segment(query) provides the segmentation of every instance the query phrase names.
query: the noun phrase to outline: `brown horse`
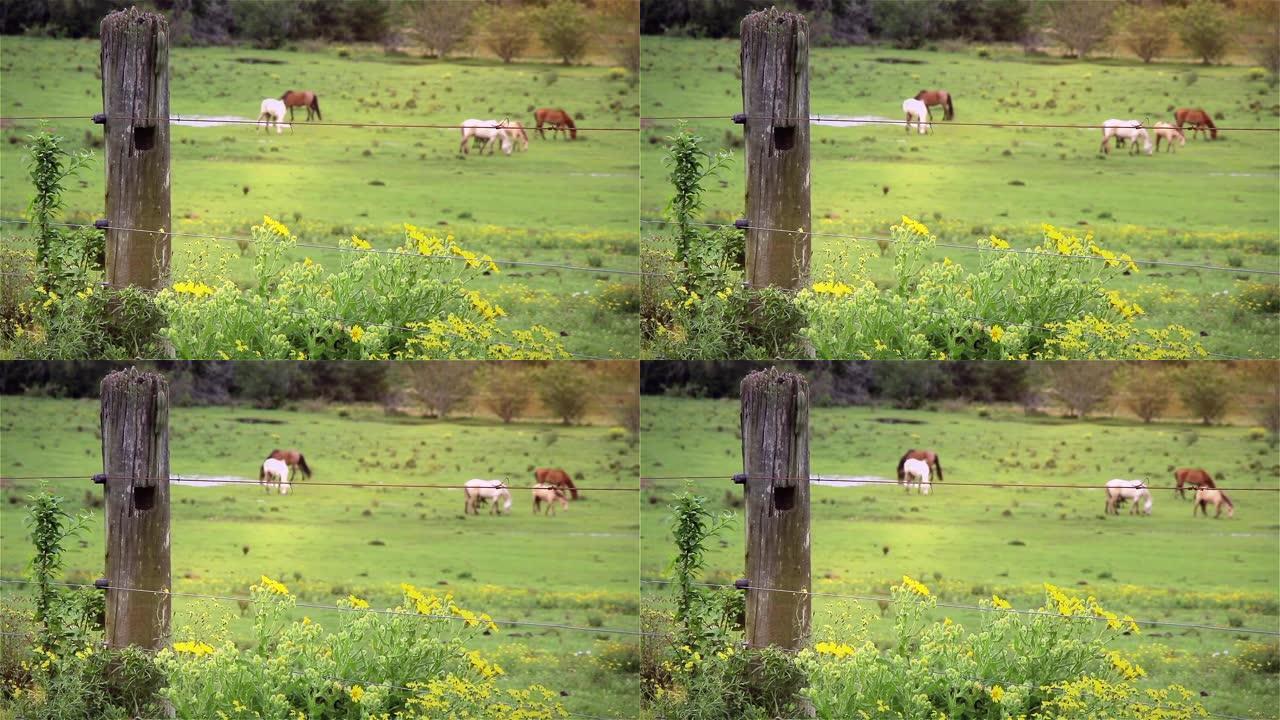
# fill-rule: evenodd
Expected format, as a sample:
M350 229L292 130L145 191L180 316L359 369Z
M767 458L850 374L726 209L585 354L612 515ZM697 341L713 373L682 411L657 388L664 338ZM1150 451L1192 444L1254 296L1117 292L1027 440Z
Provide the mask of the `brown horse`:
M542 139L546 139L543 129L544 124L550 124L554 139L555 133L567 130L570 140L576 139L577 130L572 117L564 109L554 108L540 108L535 111L536 129Z
M954 109L951 96L948 91L942 90L922 90L913 98L925 103L926 107L941 106L944 108L944 120L949 121L954 119Z
M1180 468L1175 470L1174 475L1176 482L1175 493L1181 498L1185 499L1185 486L1215 488L1215 484L1210 473L1202 469L1196 468Z
M924 450L910 449L901 457L897 465L897 476L899 483L905 483L904 465L908 459L914 459L923 461L930 466L938 482L943 482L942 470L938 454L931 450Z
M1211 117L1205 110L1198 108L1180 108L1175 111L1175 120L1180 131L1185 124L1192 124L1192 138L1199 132L1208 132L1210 139L1217 139L1218 131Z
M1207 519L1207 505L1211 503L1215 505L1215 518L1220 518L1223 504L1227 505L1228 518L1234 518L1234 506L1225 493L1219 489L1213 488L1199 487L1196 492L1193 504L1193 519L1196 515L1198 509Z
M573 500L579 499L578 491L568 473L561 469L557 468L537 468L534 472L537 484L542 485L548 485L568 489Z
M268 459L274 459L284 461L289 467L291 480L295 471L299 471L304 478L310 479L311 475L311 471L306 462L304 457L301 452L295 449L275 449L269 454Z
M284 102L290 113L290 122L293 122L294 107L307 107L307 120L310 121L314 113L315 119L322 120L317 95L311 91L298 91L288 90L279 98Z

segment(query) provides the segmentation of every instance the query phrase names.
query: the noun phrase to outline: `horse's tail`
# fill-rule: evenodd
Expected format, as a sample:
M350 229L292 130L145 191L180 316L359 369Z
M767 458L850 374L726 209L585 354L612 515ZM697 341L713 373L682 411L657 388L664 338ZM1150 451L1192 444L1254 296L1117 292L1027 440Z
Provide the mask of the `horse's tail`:
M937 479L938 483L943 481L943 471L940 463L940 459L935 454L934 462L935 470L936 468Z
M572 117L567 113L563 113L563 122L568 126L571 139L576 139L577 134L577 130Z
M948 93L946 101L946 108L944 118L945 120L950 121L954 119L954 108L951 96ZM942 480L940 476L938 480Z
M1203 114L1203 121L1210 129L1210 135L1212 139L1216 139L1218 132L1216 127L1210 115L1207 112Z
M904 478L904 473L903 471L905 463L911 452L910 450L901 457L897 465L897 478L899 482L902 482Z
M305 478L310 479L312 473L305 460L304 456L299 452L299 459L298 466L302 471Z
M574 484L571 478L570 479L566 473L565 485L569 488L572 500L577 500L579 497L578 490Z
M318 96L313 94L312 101L310 106L312 110L314 110L317 116L317 119L322 120L322 115L318 103Z

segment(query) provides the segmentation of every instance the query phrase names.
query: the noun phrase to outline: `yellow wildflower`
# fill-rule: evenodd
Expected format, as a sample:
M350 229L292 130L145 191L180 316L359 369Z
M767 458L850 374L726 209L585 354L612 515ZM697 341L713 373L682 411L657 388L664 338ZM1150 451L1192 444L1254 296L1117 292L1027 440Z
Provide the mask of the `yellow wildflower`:
M903 588L923 597L929 597L931 594L928 588L923 584L915 580L908 576L904 575L902 584Z
M355 325L350 328L349 332L350 336L354 342L359 343L365 332L362 327L358 325Z
M364 240L353 234L351 237L352 246L361 250L372 250L372 244Z

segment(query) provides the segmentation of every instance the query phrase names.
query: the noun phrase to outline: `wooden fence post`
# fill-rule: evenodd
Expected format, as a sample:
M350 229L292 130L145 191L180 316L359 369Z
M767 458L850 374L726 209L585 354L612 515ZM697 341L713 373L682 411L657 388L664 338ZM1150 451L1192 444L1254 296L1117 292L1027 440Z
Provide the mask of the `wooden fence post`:
M104 475L96 479L105 481L106 547L106 639L109 647L135 645L151 649L163 648L168 639L171 614L170 506L169 477L168 382L162 375L130 369L111 373L101 382L101 424ZM133 588L150 592L132 592L115 588Z
M808 640L811 618L809 452L809 387L803 376L772 369L750 373L741 383L741 414L742 448L745 479L746 551L746 578L750 587L778 589L785 592L746 589L746 641L750 647L776 646L792 650L801 649Z
M171 232L169 94L169 45L167 20L159 14L131 8L110 13L100 24L103 113L97 120L105 121L106 193L106 282L114 287L135 286L158 290L168 278L171 252L170 236L164 233ZM151 232L134 232L118 228L134 228Z
M802 287L808 282L811 250L810 158L808 24L802 15L773 8L748 15L741 23L741 59L744 117L735 118L744 121L746 164L746 274L749 288L775 286L793 290ZM776 232L750 228L775 228Z

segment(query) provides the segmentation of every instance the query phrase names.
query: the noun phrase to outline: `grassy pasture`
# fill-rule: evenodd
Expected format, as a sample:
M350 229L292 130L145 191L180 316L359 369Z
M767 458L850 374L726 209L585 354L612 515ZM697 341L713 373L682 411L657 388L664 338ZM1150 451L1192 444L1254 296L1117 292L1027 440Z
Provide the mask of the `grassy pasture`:
M579 126L630 129L610 132L583 130L574 144L531 137L529 153L460 156L458 129L307 126L301 113L296 124L281 135L245 123L171 127L173 231L245 237L266 213L288 224L302 242L331 245L354 232L384 249L403 240L402 222L453 234L462 246L500 259L631 270L636 269L636 119L640 93L621 70L605 67L521 63L507 66L482 60L435 61L386 54L364 46L335 46L313 51L271 51L236 48L174 48L171 53L171 112L183 116L255 118L262 98L279 96L287 88L316 90L324 121L456 125L467 118L511 118L532 126L534 107L562 107L580 115ZM634 358L637 354L635 317L604 311L595 302L610 283L632 283L634 276L512 266L472 286L500 300L518 327L539 323L570 333L563 341L573 353ZM0 112L5 116L88 116L101 111L98 42L6 37L0 47L4 83ZM6 218L19 217L31 195L19 144L40 126L35 120L6 123L0 165L0 209ZM100 158L67 192L67 211L78 222L102 216L104 172ZM87 120L55 120L48 123L76 147L101 140L101 132ZM299 248L296 257L337 264L338 253ZM175 264L185 263L197 240L175 237ZM232 262L231 273L240 282L250 277L251 255ZM235 243L219 242L221 249L240 255ZM19 233L6 225L5 238Z
M514 490L511 515L464 517L462 490L322 487L296 483L290 496L268 495L255 485L172 486L173 591L243 596L262 573L284 581L301 600L330 605L352 592L383 608L398 603L401 581L429 590L453 592L459 605L494 617L602 629L592 632L509 625L477 646L506 669L511 687L537 682L570 693L562 699L570 712L619 717L636 715L637 677L600 668L595 660L636 639L602 630L637 628L636 570L638 557L635 491L637 449L605 428L524 422L505 426L479 420L430 421L388 416L369 406L334 407L322 410L266 411L237 408L173 408L171 419L171 464L174 474L255 477L259 461L276 445L303 448L318 482L458 484L473 477L509 477L512 485L531 485L533 465L553 465L584 474L580 486L620 490L583 491L584 499L555 517L532 516L528 491ZM85 474L86 480L50 483L77 506L101 495L86 479L101 468L97 402L6 397L0 412L4 441L0 470L5 476ZM20 577L30 556L22 519L26 497L38 488L34 480L5 483L0 513L3 530L0 569L6 578ZM96 508L96 520L80 546L69 549L66 567L72 582L90 582L103 571L102 509ZM249 627L235 603L174 598L175 631L199 618L229 616L236 637L247 637ZM24 602L29 593L7 585L0 589L7 603ZM299 609L321 624L334 620L332 611ZM245 418L277 424L245 423Z
M813 229L819 233L888 236L888 227L905 214L925 222L941 241L970 245L994 232L1019 248L1039 243L1041 222L1093 234L1101 246L1144 259L1275 271L1280 267L1280 132L1223 131L1217 142L1191 141L1174 153L1135 157L1114 149L1108 157L1098 152L1102 133L1095 129L948 126L937 113L933 135L907 134L901 125L811 126ZM1277 129L1280 95L1247 67L1161 63L1147 65L1121 60L1074 62L991 50L992 58L979 58L976 51L938 52L849 47L811 50L811 114L901 119L901 101L925 87L948 89L955 96L956 122L1098 124L1109 118L1172 121L1174 107L1198 106L1223 115L1218 126ZM1276 276L1145 265L1140 273L1118 278L1113 285L1147 309L1146 325L1177 323L1208 334L1201 339L1210 352L1274 358L1280 331L1277 314L1245 311L1236 302L1249 281L1277 285ZM645 37L642 44L643 116L729 116L742 111L737 42ZM740 130L727 120L693 119L687 125L716 146L734 149L737 161L705 193L706 209L713 222L729 222L743 214L743 169ZM677 130L676 120L645 119L642 142L641 217L658 218L670 194L662 159L663 139ZM882 254L874 243L820 236L813 238L815 276L845 255L869 253L872 276L885 283L891 278L892 250ZM976 267L982 254L939 247L932 256ZM664 243L657 226L646 226L645 243Z
M1145 426L1120 417L1077 422L1049 416L1033 418L1003 407L908 411L846 406L811 410L811 468L815 474L894 477L897 459L907 447L929 447L939 452L945 477L930 496L908 495L896 485L812 486L813 591L819 593L882 595L905 574L924 581L944 602L972 605L996 592L1023 610L1043 603L1042 582L1096 597L1107 609L1139 619L1280 630L1280 505L1274 492L1247 492L1248 488L1280 489L1280 469L1274 449L1250 437L1247 425L1205 427L1171 420ZM709 581L731 583L743 569L741 492L728 478L741 467L737 400L695 400L643 397L643 477L723 475L724 479L691 481L692 489L712 499L711 507L738 511L739 519L706 554ZM1126 637L1118 648L1135 655L1154 686L1175 682L1210 694L1202 699L1209 711L1252 717L1274 717L1280 696L1280 677L1238 669L1235 659L1250 641L1276 644L1275 637L1173 627L1144 627L1139 635ZM1214 473L1237 506L1234 520L1191 519L1191 501L1176 499L1172 490L1156 489L1151 517L1105 517L1102 484L1113 477L1142 478L1161 488L1173 485L1172 467L1198 465ZM666 519L672 494L686 486L683 480L646 480L642 508L642 577L661 577L673 552ZM814 597L815 628L856 608L855 600ZM1064 484L1086 489L1005 489L957 486L957 482ZM645 607L665 607L672 593L662 586L642 585ZM936 621L977 622L973 611L938 608ZM887 621L876 621L876 637L888 639ZM862 608L879 617L873 601Z

